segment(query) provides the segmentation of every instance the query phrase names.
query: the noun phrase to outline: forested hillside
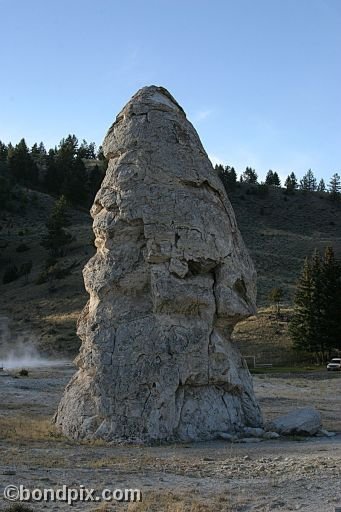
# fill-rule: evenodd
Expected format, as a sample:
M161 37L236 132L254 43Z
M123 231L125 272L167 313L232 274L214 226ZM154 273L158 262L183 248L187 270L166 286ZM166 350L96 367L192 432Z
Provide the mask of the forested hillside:
M76 320L87 299L82 280L82 267L94 252L89 207L104 175L106 164L100 148L97 152L94 145L83 141L80 145L74 135L62 140L58 148L46 151L43 144L37 144L29 150L23 140L15 147L0 143L0 314L10 319L14 335L33 336L43 350L74 353L79 345L75 330ZM269 171L265 183L259 184L255 171L248 167L238 181L234 168L217 166L216 170L222 178L235 211L239 227L256 266L258 277L258 304L262 307L270 305L269 293L274 287L283 289L282 305L291 307L297 278L301 270L304 258L316 248L322 252L327 245L333 246L336 256L341 258L341 206L339 185L335 173L328 185L318 184L310 170L299 182L294 174L288 176L285 186L281 187L277 174ZM57 199L62 195L66 198L61 201Z

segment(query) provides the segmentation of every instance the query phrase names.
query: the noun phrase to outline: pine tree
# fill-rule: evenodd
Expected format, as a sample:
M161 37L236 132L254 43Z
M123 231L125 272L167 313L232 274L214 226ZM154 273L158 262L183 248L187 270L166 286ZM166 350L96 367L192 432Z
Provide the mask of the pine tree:
M250 184L257 184L258 176L255 170L250 167L246 167L246 169L242 175L241 178L241 182L247 183Z
M307 191L311 192L316 190L317 186L317 182L311 169L310 168L300 181L300 186L301 190Z
M236 185L237 181L237 174L234 167L232 165L229 170L229 183L231 188L234 189Z
M32 147L30 152L32 157L39 155L39 150L38 145L36 142Z
M44 145L42 141L41 141L38 147L38 152L39 150L40 155L46 155L47 153Z
M11 148L11 151L8 150L8 162L10 171L12 176L20 183L26 185L33 185L37 184L38 180L38 169L36 164L30 154L28 148L26 144L25 139L21 139L21 141L14 147L16 148Z
M71 161L68 168L65 170L63 184L62 182L61 191L62 193L71 204L86 205L88 196L87 191L87 176L85 166L81 158L77 157L77 158Z
M336 260L333 249L332 247L327 247L325 251L322 263L322 273L321 277L322 285L322 290L323 306L320 321L323 333L324 343L330 353L334 349L341 349L341 324L340 320L341 304L341 266L340 262Z
M45 186L48 192L55 196L62 194L73 204L88 205L87 181L88 179L86 172L85 166L82 159L78 153L78 138L74 135L69 135L66 138L61 140L57 150L50 150L47 159L47 169L45 179Z
M43 142L40 142L39 145L36 143L32 146L30 154L32 159L36 165L38 169L38 172L41 171L43 175L45 181L45 174L46 176L48 158L47 157L45 148Z
M1 140L0 142L0 161L4 161L3 162L7 160L8 150L7 146Z
M304 265L303 270L298 283L294 303L294 315L289 326L289 331L293 341L293 345L296 350L303 350L314 354L317 362L324 362L328 353L328 348L325 341L321 319L323 308L322 281L322 272L321 257L316 249L312 258L306 258Z
M293 171L290 175L291 182L293 186L294 191L297 188L298 184L297 178L294 172Z
M10 182L8 174L8 150L7 145L0 141L0 173L1 183L2 187L3 187L7 188L7 184L5 187L5 181L9 186ZM0 185L0 196L4 196L4 189L2 190Z
M324 303L323 300L323 286L322 263L321 257L319 252L316 248L311 259L312 277L312 281L311 310L312 314L310 319L311 323L311 331L313 334L315 341L314 343L317 350L316 355L319 361L324 362L327 356L328 351L328 347L325 341L324 330L321 321L323 314Z
M228 193L234 189L236 185L237 181L237 176L236 172L234 168L229 166L224 167L220 164L215 166L215 170L216 170L227 192Z
M284 184L287 193L292 195L297 187L297 180L296 176L293 171L290 175L288 175Z
M78 141L77 137L73 134L73 135L69 134L65 139L63 138L60 142L57 153L59 158L66 160L71 160L75 158L76 158L78 147Z
M277 187L280 187L281 185L280 179L277 172L275 171L273 174L273 182L272 184Z
M293 341L293 347L297 350L304 350L308 352L318 352L315 333L313 331L312 327L313 323L312 321L314 314L312 297L313 297L312 265L310 259L306 257L302 272L298 282L294 302L294 314L289 326L289 332Z
M294 187L291 180L291 177L288 175L285 181L284 185L287 193L293 193L294 191Z
M80 146L77 151L77 155L79 158L90 159L96 159L95 144L96 143L92 142L88 144L86 140L84 138Z
M96 156L98 160L105 160L105 157L103 151L103 147L101 146L99 146L98 151Z
M95 197L100 187L102 181L104 177L105 172L102 168L97 165L89 173L87 186L89 199L89 204L90 206L93 202Z
M280 311L280 302L283 296L283 289L279 287L274 287L276 288L272 288L269 293L269 299L272 304L274 304L277 315L279 315Z
M273 182L274 176L274 174L272 170L270 169L267 173L265 180L265 184L269 185L270 186L274 184Z
M324 180L322 179L321 179L317 187L317 191L320 192L325 192L326 189Z
M330 194L331 199L336 201L340 200L341 192L341 179L338 173L334 173L330 181L328 188L328 190Z
M339 319L341 308L341 265L335 258L332 248L327 247L323 260L316 250L312 257L306 259L303 270L298 283L294 304L294 315L289 327L289 331L294 342L294 348L314 353L317 360L323 363L333 349L341 348L341 325Z
M317 181L314 175L310 168L305 176L307 176L308 190L311 191L315 191L317 187Z
M67 214L67 202L65 197L61 196L56 202L46 225L48 231L47 236L44 236L41 245L47 249L51 257L54 258L62 256L64 252L64 246L71 242L71 235L64 228L69 225L69 220Z
M44 186L49 194L59 196L61 191L61 186L63 182L64 178L63 171L64 171L58 164L56 156L58 150L54 149L50 149L47 156L47 168L44 181Z

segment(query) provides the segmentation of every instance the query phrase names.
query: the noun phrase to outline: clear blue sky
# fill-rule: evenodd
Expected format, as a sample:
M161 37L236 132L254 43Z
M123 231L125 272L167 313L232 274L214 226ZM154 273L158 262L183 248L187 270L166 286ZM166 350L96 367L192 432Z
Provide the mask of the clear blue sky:
M311 167L318 178L327 178L341 169L341 0L23 0L0 0L1 77L0 82L0 140L16 143L24 136L30 145L42 139L47 147L55 146L69 132L99 145L118 112L136 90L145 85L156 84L168 88L182 106L196 128L211 159L234 165L241 172L247 164L255 168L262 178L270 167L283 177L293 170L300 176Z

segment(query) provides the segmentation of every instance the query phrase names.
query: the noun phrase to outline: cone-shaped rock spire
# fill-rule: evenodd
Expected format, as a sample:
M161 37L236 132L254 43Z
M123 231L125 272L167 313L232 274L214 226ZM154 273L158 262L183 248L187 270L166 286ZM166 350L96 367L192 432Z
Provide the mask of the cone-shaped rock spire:
M67 387L54 420L65 434L75 438L96 438L148 442L154 440L198 440L215 438L219 432L236 432L244 426L260 426L262 419L253 391L251 378L238 350L229 338L235 323L255 312L255 271L236 224L235 216L221 181L214 171L196 132L182 109L168 91L161 87L151 86L139 90L123 109L110 129L103 144L104 152L109 161L107 172L92 208L97 252L84 268L84 282L90 298L79 320L78 333L83 343L77 361L78 371Z

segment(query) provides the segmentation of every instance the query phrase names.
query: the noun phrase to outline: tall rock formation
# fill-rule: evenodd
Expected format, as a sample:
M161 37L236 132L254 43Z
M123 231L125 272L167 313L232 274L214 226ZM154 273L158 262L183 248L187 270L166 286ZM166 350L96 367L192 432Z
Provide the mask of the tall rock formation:
M123 109L110 129L103 144L104 153L109 160L107 173L91 209L97 252L84 269L84 280L90 299L79 319L78 334L83 342L77 361L78 371L66 388L55 418L56 423L66 435L76 438L94 438L143 442L158 440L193 440L214 439L220 432L233 433L245 426L259 426L262 422L260 411L254 396L251 378L239 352L230 339L235 323L255 312L255 271L238 229L233 211L221 181L215 173L197 134L181 107L165 88L151 86L139 90Z

